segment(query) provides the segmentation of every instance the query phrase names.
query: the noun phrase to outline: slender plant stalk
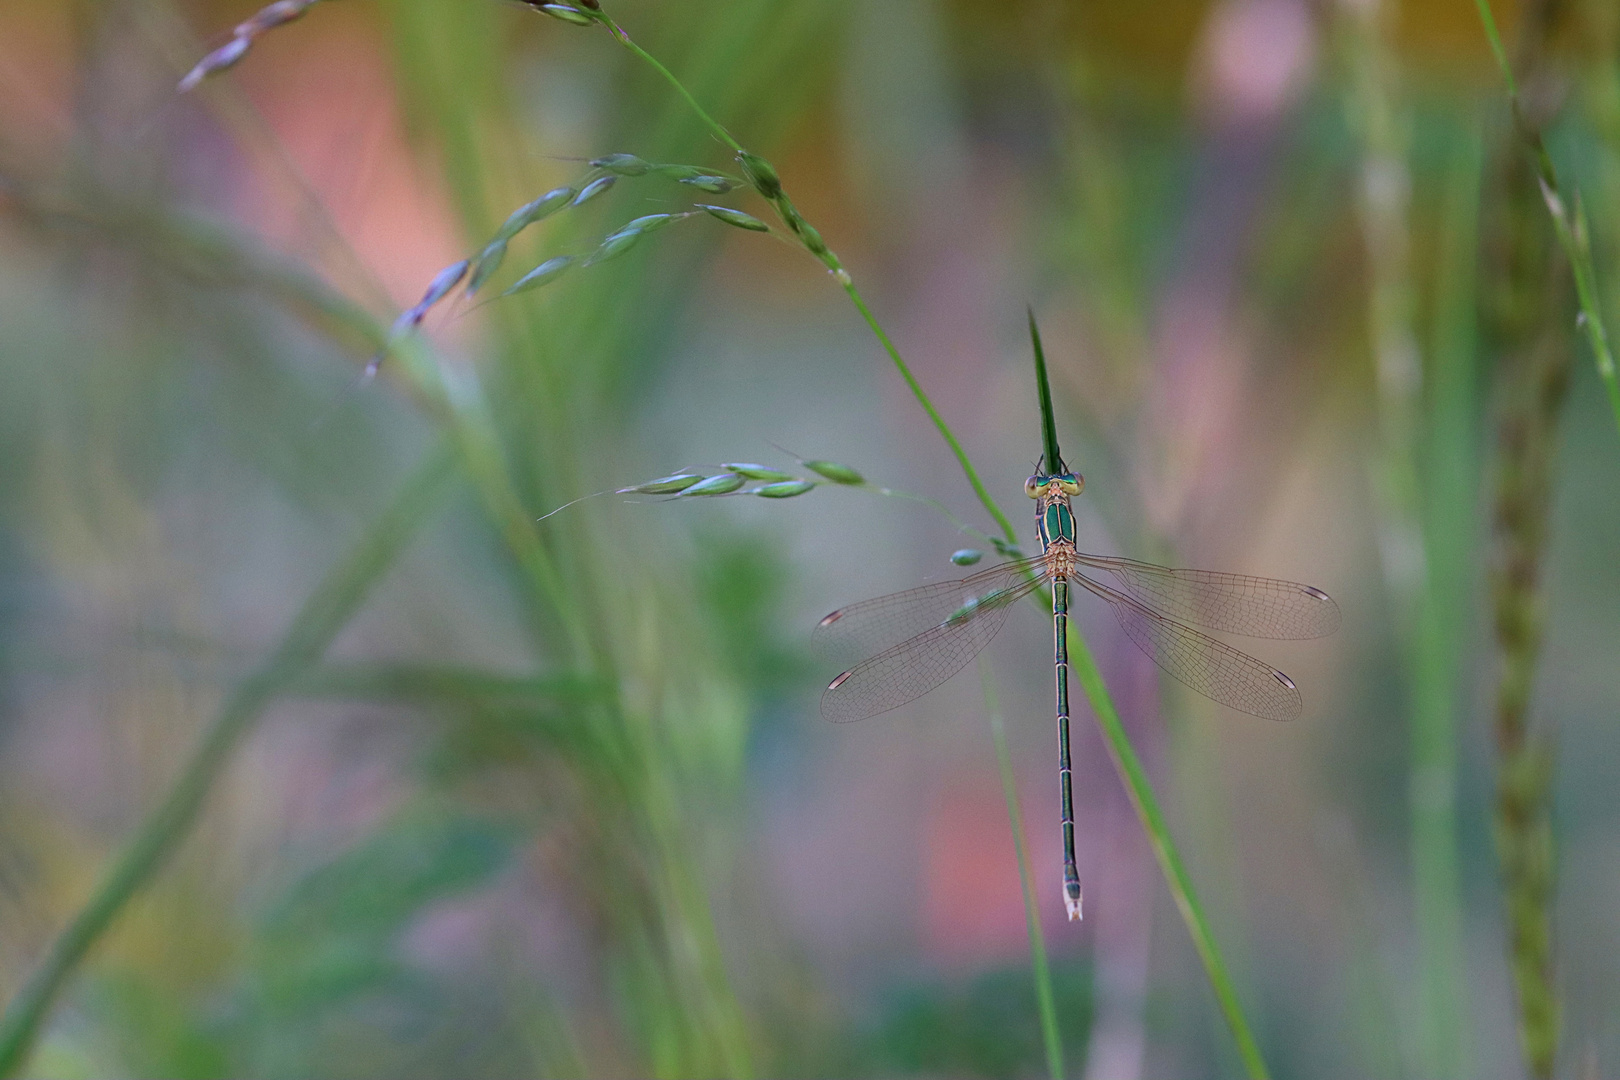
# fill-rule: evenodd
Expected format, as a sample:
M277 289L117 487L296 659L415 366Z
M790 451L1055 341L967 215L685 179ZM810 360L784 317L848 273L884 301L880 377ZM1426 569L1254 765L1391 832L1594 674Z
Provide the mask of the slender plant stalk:
M1477 282L1480 140L1472 129L1460 140L1449 167L1439 242L1426 428L1418 444L1425 577L1415 616L1411 747L1412 857L1420 956L1421 1019L1426 1053L1422 1074L1437 1078L1466 1075L1468 1067L1467 985L1462 945L1462 910L1457 829L1458 720L1461 709L1463 655L1477 581L1474 527L1479 509L1475 414L1477 410L1475 309Z
M1351 112L1362 145L1360 214L1367 265L1367 326L1375 372L1380 439L1373 463L1381 562L1409 679L1411 847L1419 947L1419 1003L1416 1018L1419 1073L1437 1080L1461 1075L1464 1045L1457 883L1455 709L1457 608L1467 604L1468 582L1457 570L1469 564L1469 477L1452 468L1454 443L1470 439L1472 339L1453 331L1435 341L1438 353L1426 373L1416 333L1416 291L1411 262L1410 108L1405 105L1398 57L1392 43L1395 9L1388 1L1346 2L1343 10ZM1437 323L1471 325L1472 279L1455 268L1473 262L1477 199L1466 196L1478 168L1477 153L1458 154L1464 174L1448 193L1443 295L1436 298ZM1426 402L1433 430L1423 430Z
M1558 423L1569 381L1573 350L1564 322L1574 308L1564 254L1571 254L1552 194L1550 167L1537 139L1530 163L1510 157L1502 161L1493 212L1489 287L1482 310L1489 313L1496 358L1497 385L1492 593L1499 667L1495 724L1497 767L1495 834L1518 1011L1520 1040L1528 1073L1539 1080L1555 1075L1560 1025L1553 942L1554 839L1551 820L1554 749L1551 736L1531 730L1531 698L1543 639L1544 603L1541 575L1548 545ZM1553 4L1544 0L1526 6L1519 46L1521 71L1540 73L1553 32ZM1519 108L1517 90L1508 80L1519 135L1530 139L1536 129ZM1549 236L1537 202L1553 210L1556 238ZM1499 59L1503 59L1487 6L1480 9Z
M1602 307L1591 248L1589 222L1578 190L1574 192L1572 207L1566 203L1553 162L1547 152L1540 128L1527 116L1488 1L1476 0L1484 31L1503 76L1516 129L1533 161L1542 198L1552 219L1556 236L1571 267L1584 328L1617 425L1620 429L1620 382L1602 315Z
M1047 954L1033 886L1033 874L1029 861L1016 782L1006 742L1003 719L992 668L988 659L981 653L978 660L979 673L996 754L1003 793L1007 806L1018 866L1032 960L1032 969L1048 1070L1052 1080L1061 1080L1064 1075L1062 1042L1058 1027Z
M1250 1078L1269 1076L1189 876L1185 870L1145 772L1133 749L1089 650L1072 620L1069 631L1073 664L1097 714L1110 755L1164 872L1165 879L1192 937ZM812 255L828 267L870 327L947 444L984 508L1002 531L1008 545L1016 548L1016 532L1009 518L986 489L962 446L933 404L837 258L791 203L770 164L745 150L726 129L711 117L670 71L637 44L607 14L596 15L625 47L655 69L687 102L704 123L737 152L755 189L773 205L781 219Z
M233 690L162 803L142 824L86 904L51 944L44 960L0 1016L0 1078L14 1075L26 1062L41 1025L66 981L122 910L181 844L237 747L273 699L312 669L438 504L454 472L454 458L447 445L432 451L350 554L318 585L265 663Z

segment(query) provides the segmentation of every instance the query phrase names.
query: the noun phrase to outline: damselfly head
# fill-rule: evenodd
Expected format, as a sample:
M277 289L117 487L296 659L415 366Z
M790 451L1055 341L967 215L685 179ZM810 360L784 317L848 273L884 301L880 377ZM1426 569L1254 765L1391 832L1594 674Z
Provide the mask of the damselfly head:
M1052 494L1055 487L1056 493L1065 496L1077 496L1084 490L1084 479L1080 474L1066 472L1053 476L1037 473L1026 480L1025 491L1031 499L1043 499Z

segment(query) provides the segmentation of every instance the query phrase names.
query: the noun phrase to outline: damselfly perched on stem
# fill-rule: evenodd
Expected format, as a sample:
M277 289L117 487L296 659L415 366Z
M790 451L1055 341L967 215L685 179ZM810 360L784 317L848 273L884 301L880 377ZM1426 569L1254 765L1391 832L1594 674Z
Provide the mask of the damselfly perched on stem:
M1065 464L1058 447L1050 392L1038 329L1031 314L1030 323L1043 424L1043 455L1037 472L1026 481L1025 491L1034 502L1042 555L1011 561L957 580L929 585L843 607L822 619L815 632L819 644L836 650L857 649L869 658L835 677L822 695L821 714L832 722L853 722L895 709L933 690L967 664L995 636L1015 602L1050 586L1055 643L1055 674L1064 857L1063 896L1071 920L1081 916L1081 891L1075 856L1069 725L1067 625L1072 584L1110 605L1127 637L1169 674L1200 694L1242 712L1283 722L1299 717L1303 705L1296 684L1284 673L1194 628L1267 639L1309 639L1334 633L1341 619L1337 605L1326 593L1312 586L1281 580L1199 570L1171 569L1133 560L1079 553L1070 499L1083 491L1084 479Z

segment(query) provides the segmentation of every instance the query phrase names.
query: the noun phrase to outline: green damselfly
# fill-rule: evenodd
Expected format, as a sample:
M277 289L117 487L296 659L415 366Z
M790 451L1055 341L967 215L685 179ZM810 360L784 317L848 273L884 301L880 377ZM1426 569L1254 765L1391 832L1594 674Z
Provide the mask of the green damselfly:
M821 712L828 721L853 722L895 709L933 690L967 664L990 641L1018 600L1051 587L1064 864L1063 891L1069 918L1081 917L1081 892L1075 857L1069 727L1067 626L1072 584L1108 603L1128 638L1170 675L1197 692L1244 713L1280 721L1296 719L1303 709L1299 690L1286 674L1194 628L1267 639L1309 639L1334 633L1341 619L1337 604L1321 589L1293 582L1228 573L1166 568L1129 559L1078 552L1070 499L1083 491L1084 479L1067 467L1059 451L1043 352L1033 316L1030 321L1043 423L1043 454L1037 473L1026 480L1025 492L1034 502L1042 555L1010 561L975 574L857 603L830 613L817 625L816 638L823 648L870 657L834 678L822 695ZM1087 574L1107 575L1112 585Z

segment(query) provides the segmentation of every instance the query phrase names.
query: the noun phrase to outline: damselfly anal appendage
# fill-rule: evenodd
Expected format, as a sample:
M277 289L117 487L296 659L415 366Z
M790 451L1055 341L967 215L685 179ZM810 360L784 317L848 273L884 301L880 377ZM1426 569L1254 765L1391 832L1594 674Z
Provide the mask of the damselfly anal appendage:
M1026 480L1025 492L1034 502L1042 555L1014 560L960 579L928 585L838 609L820 622L815 635L822 646L868 657L836 677L822 694L821 714L832 722L852 722L895 709L933 690L967 664L994 637L1017 600L1051 584L1055 640L1055 664L1065 858L1064 899L1071 918L1080 915L1080 891L1074 856L1069 740L1067 623L1070 582L1109 604L1127 637L1166 672L1196 692L1241 712L1280 721L1294 720L1303 712L1300 691L1287 675L1202 631L1271 639L1310 639L1334 633L1341 619L1337 605L1323 590L1295 582L1219 572L1167 568L1134 560L1079 553L1070 499L1083 491L1084 479L1066 467L1058 450L1044 360L1032 317L1031 322L1042 411L1044 469Z

